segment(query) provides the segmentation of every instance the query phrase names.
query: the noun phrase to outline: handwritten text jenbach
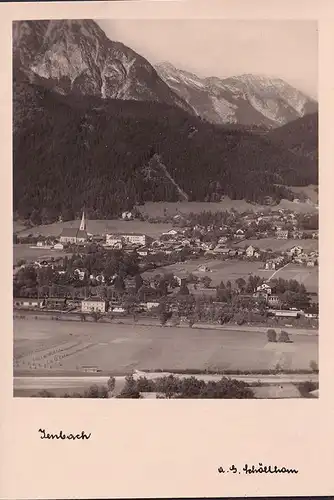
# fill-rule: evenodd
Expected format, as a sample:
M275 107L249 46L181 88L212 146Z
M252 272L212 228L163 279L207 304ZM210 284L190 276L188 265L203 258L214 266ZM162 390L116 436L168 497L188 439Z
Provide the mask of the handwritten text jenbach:
M220 466L217 471L221 474L231 473L234 474L294 474L298 474L298 469L285 467L286 466L279 467L276 465L263 465L262 463L258 463L258 465L251 465L245 464L242 468L238 468L234 465L231 466L225 469Z
M38 431L41 435L40 434L40 439L56 440L86 440L90 439L92 433L86 434L85 431L81 431L81 433L76 434L72 434L72 433L68 434L64 433L61 429L59 433L47 433L45 429L39 429Z

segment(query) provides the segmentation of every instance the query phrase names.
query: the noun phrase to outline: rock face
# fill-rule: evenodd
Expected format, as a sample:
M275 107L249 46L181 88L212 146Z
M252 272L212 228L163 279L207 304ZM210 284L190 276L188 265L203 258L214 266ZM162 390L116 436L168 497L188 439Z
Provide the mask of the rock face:
M44 86L64 95L73 94L88 95L107 98L158 102L178 106L190 113L195 114L215 124L234 124L266 130L277 127L317 111L317 103L282 80L252 75L243 75L225 79L215 77L203 78L176 68L169 63L162 63L154 67L144 58L122 43L111 41L93 20L53 20L51 21L19 21L13 23L13 59L14 73L23 75L29 82Z
M311 113L316 112L318 107L317 102L308 97L282 80L270 78L264 76L244 75L223 79L215 77L205 78L200 78L194 74L178 69L169 63L162 63L155 66L161 78L184 100L192 107L196 114L215 124L238 124L269 129L280 126Z
M192 113L191 108L161 80L153 66L145 59L135 52L121 43L109 40L103 31L93 20L69 20L53 21L20 21L13 23L13 60L14 72L23 74L30 83L40 84L65 95L76 93L96 96L104 98L111 98L155 101L178 106Z

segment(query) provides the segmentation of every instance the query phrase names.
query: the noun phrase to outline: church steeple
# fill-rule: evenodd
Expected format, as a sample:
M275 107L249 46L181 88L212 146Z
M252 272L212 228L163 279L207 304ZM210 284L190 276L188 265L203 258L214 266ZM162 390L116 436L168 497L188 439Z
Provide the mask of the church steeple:
M79 227L80 231L86 231L86 227L85 214L83 210L82 217L80 227L80 229Z

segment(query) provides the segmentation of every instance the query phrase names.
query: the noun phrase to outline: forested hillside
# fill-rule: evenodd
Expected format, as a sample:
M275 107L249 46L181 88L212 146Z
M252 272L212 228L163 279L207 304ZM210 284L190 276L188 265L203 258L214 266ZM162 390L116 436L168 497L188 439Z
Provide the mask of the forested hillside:
M14 78L14 211L24 218L29 217L34 210L45 214L50 221L61 214L69 218L84 206L90 211L92 217L108 218L145 201L175 201L186 196L191 201L218 201L223 194L235 199L244 199L261 203L269 195L275 200L292 197L286 189L275 185L304 185L317 183L317 169L312 162L270 142L268 138L237 130L230 130L210 124L178 108L159 103L102 99L93 97L62 96L44 88L35 86Z
M270 140L281 147L284 147L292 151L296 154L308 158L314 162L315 166L318 161L318 113L312 113L289 123L281 127L269 132L268 136Z

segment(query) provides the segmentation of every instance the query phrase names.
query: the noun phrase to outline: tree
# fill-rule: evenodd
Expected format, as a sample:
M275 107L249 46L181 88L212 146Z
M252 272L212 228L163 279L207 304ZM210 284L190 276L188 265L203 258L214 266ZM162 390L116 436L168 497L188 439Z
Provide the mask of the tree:
M168 288L166 280L163 278L162 277L159 281L158 288L162 296L166 296L168 292Z
M205 288L209 288L212 281L212 280L209 276L205 276L202 278L202 282Z
M267 336L268 342L277 342L277 335L275 330L273 329L268 329L267 332Z
M286 343L290 343L291 341L289 335L286 331L283 330L282 329L279 337L278 342Z
M159 318L160 318L161 327L162 326L164 326L171 317L172 316L172 312L169 312L165 310L161 311Z
M114 286L116 291L117 290L119 292L123 292L125 289L125 285L123 277L117 276L114 281Z
M189 295L189 293L190 293L188 288L185 282L182 282L180 288L179 293L178 291L178 295Z
M140 289L144 282L142 276L140 274L136 274L135 279L135 289L136 293L137 293L139 289Z
M84 396L86 398L104 398L104 399L108 398L108 391L107 387L104 386L100 387L98 385L94 384L87 390L89 391L85 391Z
M109 392L113 392L115 388L115 384L116 382L115 377L112 376L108 378L107 384L108 390Z
M97 322L102 318L103 314L99 311L92 311L91 314L91 316L95 322Z
M128 398L139 399L141 398L141 394L138 390L136 382L133 377L132 375L126 377L125 381L125 385L123 389L119 395L118 398Z
M243 291L245 289L246 285L246 281L242 278L239 278L235 280L235 282L237 285L240 291Z
M312 360L310 362L310 368L314 373L318 373L319 372L318 363L317 365L316 361Z

